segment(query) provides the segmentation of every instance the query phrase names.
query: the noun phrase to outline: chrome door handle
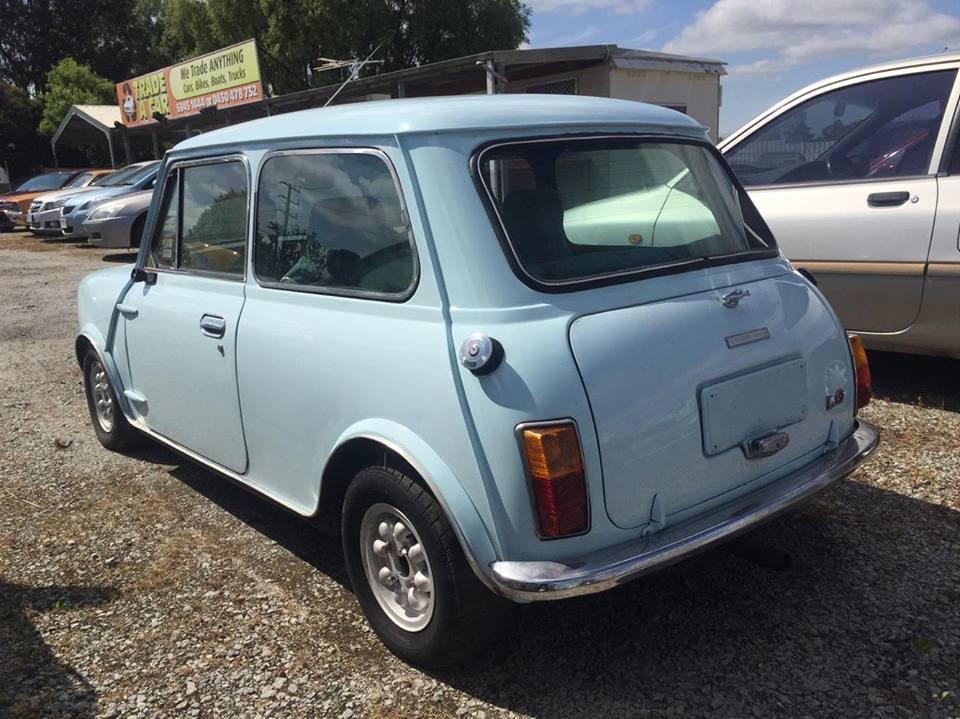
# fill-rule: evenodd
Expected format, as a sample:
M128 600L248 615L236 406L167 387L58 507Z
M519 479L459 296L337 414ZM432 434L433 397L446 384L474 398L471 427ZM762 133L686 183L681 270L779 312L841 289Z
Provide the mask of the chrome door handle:
M204 335L215 338L223 338L226 328L226 322L224 318L216 315L204 314L200 321L200 326Z
M907 202L911 194L906 191L895 191L891 192L871 193L867 198L868 205L872 207L890 207L899 206Z
M138 316L138 309L133 306L121 303L116 305L116 310L123 315L128 318L134 318Z

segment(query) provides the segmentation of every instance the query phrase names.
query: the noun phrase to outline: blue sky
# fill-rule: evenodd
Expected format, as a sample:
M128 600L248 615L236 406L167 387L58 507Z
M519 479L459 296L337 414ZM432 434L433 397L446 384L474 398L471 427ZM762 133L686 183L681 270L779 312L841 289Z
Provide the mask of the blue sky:
M525 0L533 11L529 47L544 47L611 43L630 48L658 50L726 60L729 74L723 78L723 105L721 111L721 134L727 134L787 94L815 80L856 67L892 59L941 52L946 46L960 53L960 0Z

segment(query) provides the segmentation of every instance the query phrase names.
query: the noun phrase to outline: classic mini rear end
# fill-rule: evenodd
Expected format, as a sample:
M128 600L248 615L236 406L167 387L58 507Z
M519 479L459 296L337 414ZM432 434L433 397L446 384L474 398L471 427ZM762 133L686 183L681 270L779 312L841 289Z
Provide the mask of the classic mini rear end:
M856 410L869 400L869 372L858 339L849 340L821 293L781 257L767 227L716 151L700 138L664 133L549 134L488 143L473 154L474 178L516 282L500 284L498 296L513 307L485 309L475 287L462 294L451 286L453 326L463 365L477 376L463 379L470 410L506 516L500 524L503 558L490 566L490 580L499 593L519 601L559 598L606 589L730 538L778 514L851 472L878 443L878 431L856 418ZM463 261L481 272L483 260L468 255Z

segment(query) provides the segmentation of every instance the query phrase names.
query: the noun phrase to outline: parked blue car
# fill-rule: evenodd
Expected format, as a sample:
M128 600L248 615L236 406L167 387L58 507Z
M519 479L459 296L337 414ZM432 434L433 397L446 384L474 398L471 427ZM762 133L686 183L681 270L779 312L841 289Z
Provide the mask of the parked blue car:
M639 103L591 98L526 95L385 101L291 113L217 130L180 143L164 159L136 265L93 272L80 283L77 357L83 372L94 430L105 447L119 451L147 436L305 516L328 518L339 529L353 589L373 628L393 653L429 667L462 661L496 639L513 603L555 599L605 590L721 542L779 514L853 471L878 443L878 431L855 415L869 397L869 372L861 344L849 339L821 294L782 257L769 230L702 128L683 114Z
M60 228L63 237L81 239L87 237L84 222L89 214L100 204L111 199L153 188L160 166L160 161L147 161L129 165L113 174L101 185L71 196L65 201L61 209Z

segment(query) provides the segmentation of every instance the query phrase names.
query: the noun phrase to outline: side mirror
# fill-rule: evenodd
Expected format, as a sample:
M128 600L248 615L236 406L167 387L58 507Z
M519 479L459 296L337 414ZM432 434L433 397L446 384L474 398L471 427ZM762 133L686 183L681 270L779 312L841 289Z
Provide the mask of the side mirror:
M131 279L134 283L143 282L149 285L155 284L157 280L157 274L154 272L149 272L140 267L134 267L131 273Z

